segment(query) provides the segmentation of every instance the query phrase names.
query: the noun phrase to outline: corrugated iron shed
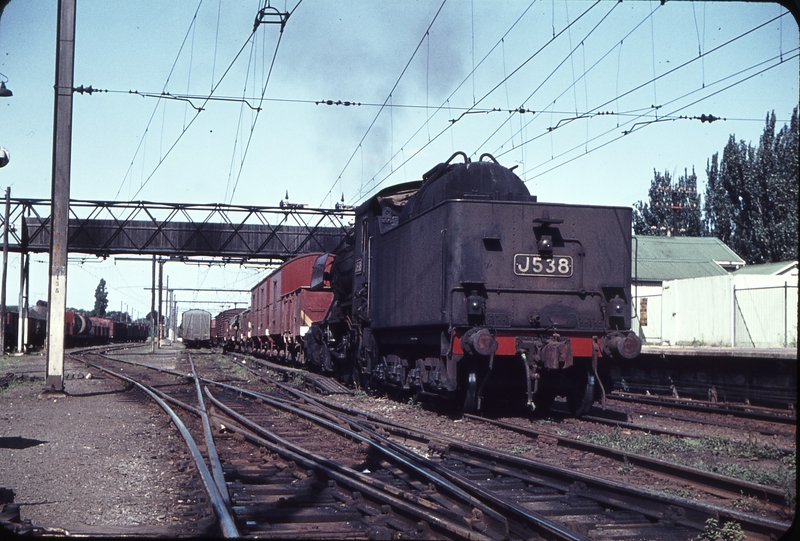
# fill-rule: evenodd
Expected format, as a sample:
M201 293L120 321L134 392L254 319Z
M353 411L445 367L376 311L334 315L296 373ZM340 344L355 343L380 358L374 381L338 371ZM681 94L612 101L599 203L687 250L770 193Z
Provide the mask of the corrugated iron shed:
M758 275L797 276L798 261L788 261L786 262L781 262L753 265L748 265L735 271L738 274Z
M744 266L745 262L720 240L714 237L672 237L650 236L634 236L632 242L632 276L637 283L654 282L658 283L668 280L722 275Z

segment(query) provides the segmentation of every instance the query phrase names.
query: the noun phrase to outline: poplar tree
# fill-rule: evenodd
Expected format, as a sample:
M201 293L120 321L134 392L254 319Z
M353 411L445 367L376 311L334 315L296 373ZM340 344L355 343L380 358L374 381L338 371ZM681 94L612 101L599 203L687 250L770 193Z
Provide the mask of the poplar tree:
M106 285L105 279L101 279L95 291L95 299L93 315L97 317L104 317L108 303Z
M767 114L765 127L757 148L743 141L736 141L735 135L731 134L720 158L716 152L707 163L708 182L706 188L704 223L709 233L723 241L749 264L797 260L798 241L798 109L795 108L789 125L784 127L776 134L776 120L774 112Z
M697 177L693 168L690 174L686 168L683 173L674 183L668 170L662 174L655 169L649 192L649 202L640 201L634 204L633 219L634 232L638 235L702 236L704 232L700 201L700 196L696 193Z

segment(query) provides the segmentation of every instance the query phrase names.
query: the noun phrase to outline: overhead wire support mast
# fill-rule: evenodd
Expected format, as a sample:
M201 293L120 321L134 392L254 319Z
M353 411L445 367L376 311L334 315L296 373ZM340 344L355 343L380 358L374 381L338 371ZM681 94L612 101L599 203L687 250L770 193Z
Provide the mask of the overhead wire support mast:
M254 33L261 24L281 24L280 32L282 33L288 19L291 14L292 13L286 12L281 13L275 8L269 5L269 0L267 0L265 6L260 10L256 16L253 29Z
M61 0L58 4L56 67L53 158L51 189L52 214L49 253L48 324L46 390L63 392L64 360L64 332L67 291L68 230L72 125L72 98L73 90L76 0Z

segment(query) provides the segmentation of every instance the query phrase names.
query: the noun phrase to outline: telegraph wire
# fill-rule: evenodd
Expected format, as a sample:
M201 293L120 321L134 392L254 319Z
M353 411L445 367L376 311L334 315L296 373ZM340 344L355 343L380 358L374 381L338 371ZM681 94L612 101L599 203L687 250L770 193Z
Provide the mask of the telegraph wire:
M134 162L145 140L151 124L158 108L157 102L145 128L144 133L140 139L131 162L119 188L114 198L116 200L130 173L133 167ZM184 46L191 30L195 24L199 10L204 0L200 0L191 21L172 66L167 76L164 86L164 92L176 67Z
M447 0L443 0L420 41L414 50L398 78L389 92L386 99L373 120L368 127L365 133L348 159L338 177L322 199L320 207L324 202L329 196L338 183L339 184L344 173L352 161L359 149L374 126L385 106L390 100L391 96L396 89L411 63L425 40L428 38L430 30L440 14Z
M623 42L627 39L649 19L652 18L653 14L662 6L660 4L648 14L625 35L614 48L613 47L594 63L589 69L584 71L580 78L571 85L562 91L550 104L553 105L573 87L574 87L576 83L582 79L585 81L587 75L595 68L618 47L621 49ZM491 134L487 137L479 148L483 148L499 131L505 123L504 122ZM522 129L528 127L536 118L536 116L524 124L517 133L521 133ZM524 102L528 102L541 87L541 85L524 100ZM500 146L499 148L503 148L508 142L507 138ZM562 114L551 111L547 111L553 114ZM496 156L499 149L494 152ZM555 70L548 77L548 78L552 76ZM520 146L522 146L526 143L522 142ZM619 96L614 99L618 100ZM516 149L520 147L512 147ZM603 105L608 105L609 102ZM509 118L505 121L508 122Z
M477 101L474 106L469 108L456 119L450 121L450 124L437 134L434 138L424 145L409 158L400 164L403 166L412 159L465 116L479 111L474 110L476 105L480 103L518 72L528 63L550 44L554 42L557 38L575 24L595 7L600 4L600 0L598 0L586 10L577 18L571 22L563 29L535 52ZM523 13L495 46L487 54L478 66L479 67L495 48L502 43L502 39L505 38L533 4L533 2ZM376 184L368 190L372 191L391 177L395 173L392 171ZM428 121L409 138L407 144L419 133ZM468 80L472 73L451 93L450 97ZM357 194L357 198L363 197L364 193L363 187ZM386 167L386 163L373 177L373 180ZM616 3L601 21L605 19L616 7ZM521 106L517 111L523 113L529 111ZM396 152L392 158L398 154Z
M697 104L716 95L779 66L788 61L796 58L800 58L800 54L795 54L790 57L781 59L778 63L767 67L710 94L681 107L667 114L648 122L636 123L632 120L626 123L635 126L640 123L643 127L660 122L680 120L699 120L703 122L712 122L718 120L742 120L751 121L756 119L745 119L719 118L712 115L704 115L691 117L683 116L673 116L678 112ZM542 176L589 154L621 139L631 133L642 128L637 128L629 130L625 130L618 136L603 143L596 147L570 159L556 165L524 181L526 182ZM582 144L573 147L552 158L551 162L580 148ZM612 132L615 128L596 136L588 142L594 141ZM546 165L546 161L525 171L525 174ZM720 80L703 88L699 88L689 93L695 93L714 85ZM670 101L670 103L686 97L685 95ZM758 120L763 123L763 118ZM797 47L794 51L800 51ZM720 81L731 77L729 76Z
M702 56L691 59L670 70L667 71L656 77L658 79L665 77L697 61L746 36L784 16L786 13L769 20L749 30L702 54ZM628 95L649 85L654 80L649 80L603 103L584 113L586 115L592 114L614 102L620 98ZM543 134L534 137L523 142L522 145L526 145L542 136ZM500 153L496 153L497 157L504 155L512 150ZM654 109L657 105L653 104L650 109ZM755 66L753 66L747 69L751 69ZM761 64L761 63L755 65L757 66Z

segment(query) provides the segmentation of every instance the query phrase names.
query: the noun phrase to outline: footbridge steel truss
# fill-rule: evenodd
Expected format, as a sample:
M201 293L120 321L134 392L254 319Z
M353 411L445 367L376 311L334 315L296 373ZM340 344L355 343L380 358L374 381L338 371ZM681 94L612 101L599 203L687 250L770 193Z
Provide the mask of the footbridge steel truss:
M353 210L339 205L333 209L322 209L284 203L277 207L243 206L219 204L181 204L140 201L122 202L70 200L68 251L104 257L121 254L170 256L176 258L199 256L228 258L233 261L260 260L284 261L297 255L310 252L332 252L344 242L352 228ZM50 240L50 199L11 199L9 218L9 252L48 252Z

